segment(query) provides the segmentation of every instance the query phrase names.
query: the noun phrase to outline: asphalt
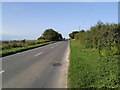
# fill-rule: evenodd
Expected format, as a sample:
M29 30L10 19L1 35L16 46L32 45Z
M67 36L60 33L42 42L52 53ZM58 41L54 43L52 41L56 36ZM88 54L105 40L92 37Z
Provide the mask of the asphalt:
M44 46L26 51L18 53L13 55L7 56L2 58L2 88L67 88L67 74L69 49L69 41L59 41L59 42Z

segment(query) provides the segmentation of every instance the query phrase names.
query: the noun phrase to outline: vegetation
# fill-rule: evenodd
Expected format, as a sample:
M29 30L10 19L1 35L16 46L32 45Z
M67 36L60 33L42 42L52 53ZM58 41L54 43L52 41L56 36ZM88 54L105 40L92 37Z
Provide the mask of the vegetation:
M120 64L119 59L120 61L120 28L118 24L105 24L100 21L99 20L98 24L92 27L91 27L89 31L79 31L79 33L75 34L74 39L75 37L75 40L71 40L70 45L71 52L70 55L71 55L70 58L69 75L68 80L69 78L69 83L68 83L70 88L119 88L120 78L119 66Z
M54 43L56 41L62 40L63 38L61 34L57 32L52 29L49 29L45 30L42 36L37 39L39 40L27 40L23 39L25 40L15 41L17 40L11 41L1 41L0 44L0 57L3 56L9 55L12 54L26 50L34 48L45 45L52 43Z
M30 45L28 46L27 45L22 47L12 48L10 49L1 50L0 53L2 55L0 57L2 56L3 57L3 56L11 55L11 54L14 54L18 52L22 52L23 51L31 49L49 44L54 43L55 41L44 42L44 43L34 44L34 45ZM29 41L28 41L29 42ZM31 42L31 41L30 42ZM36 41L35 41L36 42ZM27 43L26 44L27 44Z
M23 51L38 47L49 44L56 42L54 41L40 40L23 40L19 41L3 41L1 45L0 43L0 49L1 47L0 52L1 56L4 56L12 54Z
M48 29L46 30L45 30L41 37L38 38L38 40L43 39L45 40L56 41L62 40L63 38L61 34L57 32L52 29Z
M77 31L73 31L73 32L69 34L69 36L72 40L73 38L74 40L75 34L80 33Z
M16 40L12 41L2 41L2 43L0 45L0 49L4 50L9 49L17 48L22 47L26 47L27 46L39 44L47 42L50 42L47 40L27 40L23 39L25 40L15 41Z
M98 52L97 51L97 50L91 48L87 48L83 45L80 44L73 40L71 40L70 43L70 47L71 51L69 71L68 80L69 80L68 82L69 88L118 88L119 84L119 78L118 57L108 58L100 57Z
M98 24L92 27L91 28L89 31L83 32L81 31L75 35L75 39L81 44L87 45L86 46L86 47L93 48L97 49L98 50L100 55L103 56L107 57L116 55L120 55L120 28L118 24L105 24L99 21Z

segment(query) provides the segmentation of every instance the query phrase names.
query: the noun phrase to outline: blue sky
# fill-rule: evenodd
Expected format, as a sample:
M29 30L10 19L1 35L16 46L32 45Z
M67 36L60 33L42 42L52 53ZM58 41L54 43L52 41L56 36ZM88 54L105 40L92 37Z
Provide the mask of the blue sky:
M1 33L0 34L2 34L4 40L19 40L24 39L35 40L42 35L43 31L47 29L51 28L57 31L63 35L63 37L67 38L69 37L68 34L73 31L78 30L80 25L80 29L88 30L90 27L96 24L98 20L100 20L104 22L114 23L118 23L118 3L116 2L92 2L49 2L7 2L9 3L6 2L2 3L2 20L3 32Z

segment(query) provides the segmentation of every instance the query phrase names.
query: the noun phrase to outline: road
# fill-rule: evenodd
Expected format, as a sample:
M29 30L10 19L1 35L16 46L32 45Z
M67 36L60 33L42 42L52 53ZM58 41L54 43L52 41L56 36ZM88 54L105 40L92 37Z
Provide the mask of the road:
M2 88L67 88L67 74L68 64L69 46L69 41L59 41L59 42L44 46L26 51L12 55L8 56L2 58Z

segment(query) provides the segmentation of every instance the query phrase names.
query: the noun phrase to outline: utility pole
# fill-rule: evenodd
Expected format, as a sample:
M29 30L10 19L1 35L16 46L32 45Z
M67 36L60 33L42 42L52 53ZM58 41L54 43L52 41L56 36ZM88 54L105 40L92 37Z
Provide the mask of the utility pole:
M80 30L80 25L79 27L79 32Z

